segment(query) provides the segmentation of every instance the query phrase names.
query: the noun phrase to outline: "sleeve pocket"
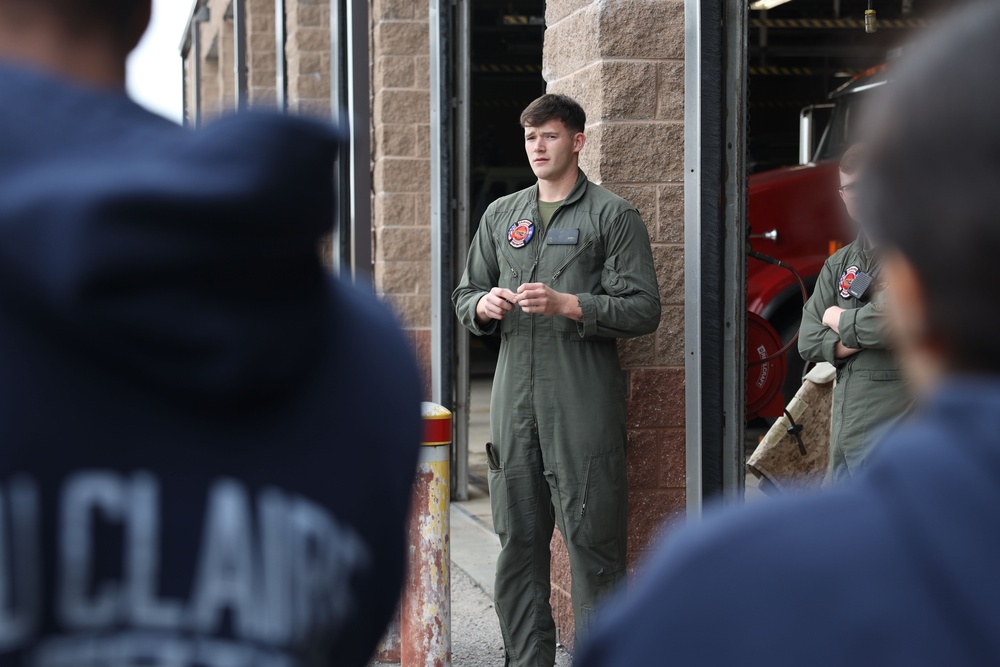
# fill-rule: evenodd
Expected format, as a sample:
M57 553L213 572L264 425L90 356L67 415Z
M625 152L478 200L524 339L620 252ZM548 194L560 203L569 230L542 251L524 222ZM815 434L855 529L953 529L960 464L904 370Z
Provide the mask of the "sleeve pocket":
M605 263L602 272L601 283L602 287L606 293L612 296L626 296L636 293L635 288L617 271L617 256L609 258Z

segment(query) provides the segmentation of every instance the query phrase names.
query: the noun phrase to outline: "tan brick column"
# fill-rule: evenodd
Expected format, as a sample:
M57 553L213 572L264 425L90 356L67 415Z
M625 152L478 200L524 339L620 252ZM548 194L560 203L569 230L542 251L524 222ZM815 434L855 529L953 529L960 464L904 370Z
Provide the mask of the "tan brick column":
M393 306L413 341L427 380L425 394L429 396L431 283L430 240L430 146L429 44L428 7L426 0L374 0L371 10L373 25L372 55L373 81L373 218L376 292Z
M194 59L200 56L194 52L193 47L188 54L183 60L184 82L184 105L183 114L185 119L190 118L194 118L196 112L194 103L196 91L194 72Z
M233 22L231 18L225 19L221 10L212 12L212 23L219 25L218 40L218 76L221 106L223 113L235 110L236 106L235 75L235 38ZM218 6L223 3L214 3Z
M620 344L621 361L628 374L628 448L630 569L644 555L663 520L683 514L685 499L683 268L683 85L684 31L683 0L551 0L547 2L543 70L550 92L566 93L580 102L588 113L587 144L582 155L582 167L590 178L631 201L637 207L649 230L660 285L663 319L656 334ZM552 604L564 643L573 646L568 560L559 536L554 541Z
M200 23L196 29L200 30L201 51L201 106L202 120L206 122L218 116L226 109L223 89L222 54L223 32L232 31L232 23L224 19L228 0L208 0L209 22ZM227 66L232 67L231 59Z
M331 113L330 34L330 0L286 0L286 42L288 105L289 111L329 118ZM271 72L273 81L274 69L272 65ZM271 37L273 42L273 23Z
M246 0L247 37L248 99L251 107L274 107L277 101L276 80L276 67L277 57L275 27L275 0Z

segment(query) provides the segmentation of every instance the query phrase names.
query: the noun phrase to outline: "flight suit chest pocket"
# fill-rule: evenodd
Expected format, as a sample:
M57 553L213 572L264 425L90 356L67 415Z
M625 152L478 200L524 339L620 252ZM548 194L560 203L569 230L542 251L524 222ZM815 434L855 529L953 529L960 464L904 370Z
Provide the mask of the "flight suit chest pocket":
M498 265L500 270L500 274L498 280L498 286L515 291L520 286L523 270L521 263L513 254L519 251L510 247L505 239L498 237L496 240Z
M523 274L520 266L510 254L514 250L500 245L502 240L498 239L497 259L500 272L498 279L498 286L516 293L518 288L523 282L522 278ZM518 326L519 314L519 309L513 308L500 322L500 334L516 334Z
M598 257L598 238L593 235L581 235L578 243L574 245L552 245L546 249L546 259L545 263L552 267L551 279L554 289L558 285L559 291L574 292L590 291L591 287L590 283L600 274L603 259Z

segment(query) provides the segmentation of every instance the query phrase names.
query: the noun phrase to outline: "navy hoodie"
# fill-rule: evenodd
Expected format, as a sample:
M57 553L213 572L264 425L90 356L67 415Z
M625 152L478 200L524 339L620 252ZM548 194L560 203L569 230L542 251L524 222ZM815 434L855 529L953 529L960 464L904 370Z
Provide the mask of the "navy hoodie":
M859 478L831 492L762 502L684 529L646 566L626 597L611 606L579 664L584 667L765 665L769 667L1000 666L1000 379L957 378L944 385L912 417L881 442L878 454Z
M371 297L330 277L318 258L321 239L332 230L332 173L339 137L329 125L284 117L249 114L226 118L197 133L184 130L141 109L122 94L86 89L23 69L0 66L0 665L66 666L129 665L223 666L364 665L394 609L403 577L405 520L420 434L419 380L407 343L388 312Z

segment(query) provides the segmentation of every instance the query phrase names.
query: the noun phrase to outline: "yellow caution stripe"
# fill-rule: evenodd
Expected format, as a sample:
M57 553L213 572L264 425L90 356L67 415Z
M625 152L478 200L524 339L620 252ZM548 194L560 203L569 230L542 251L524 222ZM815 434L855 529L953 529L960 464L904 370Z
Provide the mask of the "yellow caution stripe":
M770 18L764 19L754 18L749 23L751 28L790 29L865 29L864 19L782 19ZM878 19L878 27L886 29L916 29L930 27L934 22L922 19Z

